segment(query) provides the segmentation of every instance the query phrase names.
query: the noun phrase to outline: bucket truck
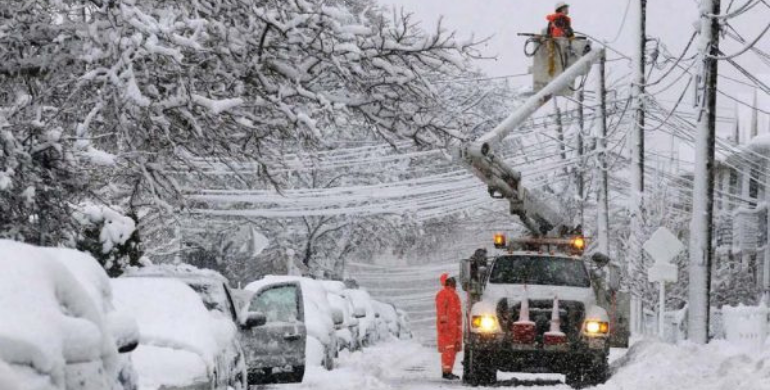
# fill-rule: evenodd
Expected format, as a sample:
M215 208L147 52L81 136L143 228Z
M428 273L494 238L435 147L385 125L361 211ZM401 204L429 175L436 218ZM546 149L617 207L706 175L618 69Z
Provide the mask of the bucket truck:
M595 253L589 260L583 258L586 242L579 227L571 227L556 206L526 188L522 183L522 175L495 152L494 147L554 96L560 95L579 78L587 74L604 55L604 50L570 51L569 65L555 73L532 71L536 78L536 92L527 101L491 132L472 143L464 145L458 153L459 160L487 186L491 197L508 201L512 212L530 232L529 236L509 240L502 233L494 236L494 245L501 253L488 257L483 249L461 263L460 278L463 289L468 293L464 339L463 382L470 385L489 385L495 382L497 371L516 372L552 372L565 374L567 384L577 387L602 383L607 379L610 330L614 326L610 291L618 287L617 279L601 276L611 261L605 254ZM549 56L535 57L535 67L544 66ZM570 43L557 41L551 47ZM542 77L549 77L548 82L543 82Z

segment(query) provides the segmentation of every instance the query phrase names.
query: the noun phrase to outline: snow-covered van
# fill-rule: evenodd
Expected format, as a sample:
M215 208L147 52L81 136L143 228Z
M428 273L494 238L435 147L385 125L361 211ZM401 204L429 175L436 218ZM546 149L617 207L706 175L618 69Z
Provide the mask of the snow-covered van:
M607 300L609 293L600 272L610 261L605 255L593 256L594 272L582 255L583 242L576 242L580 247L579 251L569 250L572 240L552 240L536 239L536 245L523 245L491 258L473 258L462 262L461 283L470 296L465 335L464 382L474 385L494 383L497 371L511 372L564 373L568 385L579 387L601 383L607 379L611 317L602 302Z
M241 317L247 319L254 317L263 316L266 325L252 328L243 334L243 345L247 357L248 381L250 385L269 383L294 383L303 381L306 364L306 352L309 342L306 324L308 304L304 303L303 286L298 279L285 279L271 280L263 279L248 284L244 290L249 293L241 310Z

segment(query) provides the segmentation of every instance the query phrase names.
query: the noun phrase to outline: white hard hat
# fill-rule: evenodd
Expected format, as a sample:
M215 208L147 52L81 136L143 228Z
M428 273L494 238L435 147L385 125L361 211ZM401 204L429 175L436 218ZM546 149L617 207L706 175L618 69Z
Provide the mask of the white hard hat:
M565 3L567 2L560 1L556 3L555 10L557 11L564 7L569 7L569 4Z

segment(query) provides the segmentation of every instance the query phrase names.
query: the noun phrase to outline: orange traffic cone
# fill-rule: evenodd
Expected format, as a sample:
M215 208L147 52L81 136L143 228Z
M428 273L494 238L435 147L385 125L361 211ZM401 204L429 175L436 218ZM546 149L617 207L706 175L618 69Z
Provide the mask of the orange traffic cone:
M552 315L550 326L550 330L544 334L544 345L547 347L555 347L559 346L566 345L567 341L567 337L561 330L559 310L559 304L558 297L555 297L553 306Z
M535 327L535 323L530 320L529 305L528 297L526 288L525 286L524 295L521 302L518 322L517 320L513 325L513 342L516 344L534 344L536 334Z

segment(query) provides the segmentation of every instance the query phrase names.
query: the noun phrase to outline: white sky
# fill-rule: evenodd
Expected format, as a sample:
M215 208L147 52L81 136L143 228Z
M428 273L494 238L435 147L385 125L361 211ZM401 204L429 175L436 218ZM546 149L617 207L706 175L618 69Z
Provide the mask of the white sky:
M541 31L546 25L545 17L554 8L555 0L379 0L381 4L412 13L422 22L425 29L435 29L438 19L443 17L444 26L448 29L457 31L459 38L463 39L473 34L477 38L491 37L490 41L483 47L485 56L497 56L496 60L479 60L477 66L492 76L502 76L528 72L529 61L523 54L523 46L526 38L517 37L516 33L529 33ZM638 0L570 0L574 29L602 40L609 41L611 46L629 56L633 54L638 16ZM662 39L671 53L678 55L685 46L693 31L699 15L697 0L648 0L648 36ZM762 5L730 22L747 40L753 40L770 21L770 10ZM753 97L753 89L720 78L721 89L750 104ZM753 54L749 52L737 61L756 75L770 75L770 69ZM732 116L735 111L736 103L719 97L720 115ZM630 63L623 61L611 63L610 72L619 75L630 71ZM727 38L721 45L722 50L729 54L738 50L743 46ZM733 77L743 79L728 63L721 63L720 73ZM770 33L756 45L760 49L770 52ZM770 109L770 97L760 92L760 106ZM761 118L760 132L766 132L770 124L770 118ZM735 0L732 10L744 4L749 0ZM511 79L523 85L531 82L528 78ZM684 86L673 88L672 94L678 95ZM722 0L723 11L731 0ZM624 21L624 15L629 5L628 14ZM610 58L618 57L611 53ZM691 95L686 98L692 102Z

